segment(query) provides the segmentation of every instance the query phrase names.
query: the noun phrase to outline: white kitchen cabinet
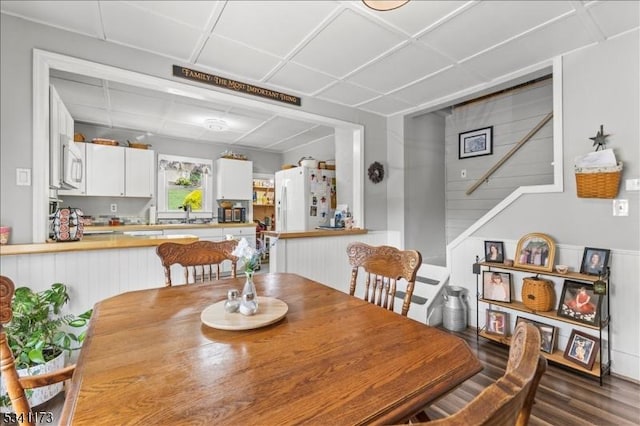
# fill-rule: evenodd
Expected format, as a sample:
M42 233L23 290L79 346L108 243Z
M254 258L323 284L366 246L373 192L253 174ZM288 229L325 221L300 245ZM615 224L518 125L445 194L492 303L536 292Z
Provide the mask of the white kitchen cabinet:
M62 179L62 141L72 141L74 132L74 120L64 104L54 86L50 85L50 114L49 118L50 128L50 147L50 158L49 183L51 188L60 188Z
M125 196L130 197L153 197L154 189L155 163L154 151L148 150L129 148L125 148Z
M247 161L221 158L216 160L215 166L216 168L216 199L221 200L252 200L252 180L253 172L252 161Z
M86 149L86 171L87 175L86 190L87 195L92 196L114 196L119 197L125 195L125 149L120 147L111 146L96 144L87 144Z

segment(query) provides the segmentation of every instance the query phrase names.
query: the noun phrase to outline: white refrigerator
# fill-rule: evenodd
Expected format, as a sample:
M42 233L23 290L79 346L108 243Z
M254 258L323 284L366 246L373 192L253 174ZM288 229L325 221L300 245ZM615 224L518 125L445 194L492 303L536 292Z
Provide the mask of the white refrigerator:
M334 215L336 204L336 194L335 171L331 170L302 167L297 167L289 169L282 170L275 173L275 208L276 232L290 232L312 230L319 226L329 226L330 220Z

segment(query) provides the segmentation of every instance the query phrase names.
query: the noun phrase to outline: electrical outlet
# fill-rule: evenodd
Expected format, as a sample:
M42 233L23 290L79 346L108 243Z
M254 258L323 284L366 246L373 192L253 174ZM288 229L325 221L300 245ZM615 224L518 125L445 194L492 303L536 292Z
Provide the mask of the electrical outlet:
M466 169L462 169L460 174L461 178L466 178L467 176L467 171Z
M628 200L626 199L614 199L613 202L613 216L628 216L629 214L629 209Z
M640 191L640 179L627 179L626 182L626 190L629 191Z
M117 204L114 203L110 205L110 210L112 213L116 213L117 211Z

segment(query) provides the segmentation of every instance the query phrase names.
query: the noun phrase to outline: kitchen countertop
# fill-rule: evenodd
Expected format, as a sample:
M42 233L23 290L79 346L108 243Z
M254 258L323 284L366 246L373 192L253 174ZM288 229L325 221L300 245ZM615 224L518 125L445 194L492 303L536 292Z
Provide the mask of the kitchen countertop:
M330 230L320 229L307 231L287 232L280 233L273 231L264 231L263 235L270 237L276 237L280 239L306 238L325 237L329 237L349 235L365 234L369 232L367 229L354 228L349 230L345 229Z
M198 236L188 235L159 235L137 236L130 236L118 234L103 234L99 235L85 235L82 240L69 242L57 242L53 241L44 243L5 245L0 246L0 255L13 255L47 253L53 253L75 251L133 248L136 247L150 247L157 246L165 242L188 243L194 242L199 240Z
M145 224L137 224L113 226L85 226L84 231L85 233L109 231L114 232L149 230L180 229L209 228L228 228L251 227L257 226L255 223L234 223L210 223L206 224L200 223L155 224L151 225Z

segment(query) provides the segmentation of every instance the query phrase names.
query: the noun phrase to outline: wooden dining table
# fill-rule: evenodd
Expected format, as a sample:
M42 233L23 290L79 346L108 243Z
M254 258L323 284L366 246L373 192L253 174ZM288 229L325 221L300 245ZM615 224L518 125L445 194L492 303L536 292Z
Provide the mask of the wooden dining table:
M306 424L331 425L386 424L402 422L483 369L480 363L463 339L439 329L420 323L296 274L266 273L253 276L259 295L276 298L286 303L289 308L284 318L273 324L250 330L223 330L204 325L200 313L213 304L225 299L229 288L241 289L245 278L225 279L208 284L177 286L124 293L97 303L64 404L60 424L84 425L107 424L165 424L270 425Z

